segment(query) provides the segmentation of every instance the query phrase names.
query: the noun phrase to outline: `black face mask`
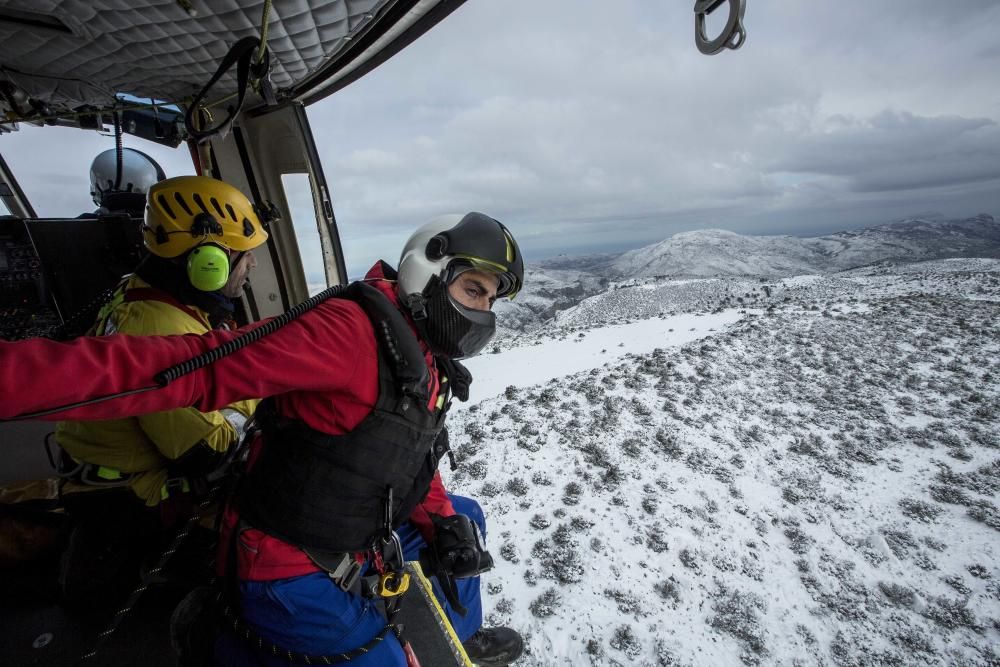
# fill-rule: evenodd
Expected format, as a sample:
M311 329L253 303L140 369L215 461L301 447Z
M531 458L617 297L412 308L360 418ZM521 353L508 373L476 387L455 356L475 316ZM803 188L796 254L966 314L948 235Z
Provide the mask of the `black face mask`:
M477 355L494 336L496 331L496 318L493 312L467 308L453 299L443 283L435 279L433 284L427 291L424 304L426 317L415 317L414 320L419 330L434 353L453 359L461 359Z

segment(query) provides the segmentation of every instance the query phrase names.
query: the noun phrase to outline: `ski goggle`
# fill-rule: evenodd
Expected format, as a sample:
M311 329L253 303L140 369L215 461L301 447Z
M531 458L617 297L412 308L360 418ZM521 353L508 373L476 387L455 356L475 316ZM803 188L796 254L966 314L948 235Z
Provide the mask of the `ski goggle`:
M478 270L497 276L498 282L496 297L514 299L520 288L517 278L502 264L481 258L467 255L455 254L456 259L449 263L444 278L445 284L449 284L459 275L468 270Z

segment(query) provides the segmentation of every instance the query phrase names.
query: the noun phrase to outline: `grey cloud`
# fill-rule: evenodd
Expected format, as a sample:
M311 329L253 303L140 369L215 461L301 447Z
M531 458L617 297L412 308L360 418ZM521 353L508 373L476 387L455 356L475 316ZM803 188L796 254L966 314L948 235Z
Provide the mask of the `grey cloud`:
M983 211L1000 214L997 72L1000 68L995 28L1000 19L1000 4L992 0L915 0L903 3L844 0L834 3L749 1L746 18L749 40L742 50L708 58L695 50L690 3L632 0L611 3L574 0L469 1L437 27L369 75L308 110L327 176L349 264L358 269L402 242L415 225L444 212L482 210L507 221L524 237L527 254L648 242L688 228L721 227L749 233L808 233L881 222L923 209L958 215ZM86 204L86 166L98 148L112 145L109 138L79 132L71 159L62 160L60 138L0 137L0 148L19 172L30 165L35 191L72 211ZM52 187L51 175L69 167L80 181ZM170 173L177 173L174 163L156 154ZM188 164L184 150L169 159Z
M1000 179L1000 125L990 119L951 117L926 118L905 112L886 111L869 119L836 118L829 129L802 135L791 145L787 154L776 161L770 170L833 175L844 178L849 189L859 192L875 192L935 187Z

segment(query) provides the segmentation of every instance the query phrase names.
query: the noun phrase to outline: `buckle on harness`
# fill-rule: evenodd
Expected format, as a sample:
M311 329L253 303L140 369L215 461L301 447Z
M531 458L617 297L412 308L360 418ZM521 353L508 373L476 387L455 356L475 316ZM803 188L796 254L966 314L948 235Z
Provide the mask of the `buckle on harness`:
M136 473L124 473L118 470L105 466L88 463L79 468L79 476L78 481L84 485L111 488L127 486Z
M340 588L345 592L349 592L360 576L361 572L361 566L351 553L344 553L340 561L332 571L328 571L329 578Z
M186 476L167 479L160 489L160 496L161 502L167 500L174 492L187 493L191 492L191 487Z

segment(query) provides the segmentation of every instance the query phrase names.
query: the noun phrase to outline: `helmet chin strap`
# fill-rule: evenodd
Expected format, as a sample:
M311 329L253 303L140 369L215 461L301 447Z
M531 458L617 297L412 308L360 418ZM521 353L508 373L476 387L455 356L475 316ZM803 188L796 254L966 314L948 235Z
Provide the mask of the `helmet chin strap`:
M428 299L421 294L412 294L407 296L404 302L407 308L415 322L427 319L427 312L426 307Z

